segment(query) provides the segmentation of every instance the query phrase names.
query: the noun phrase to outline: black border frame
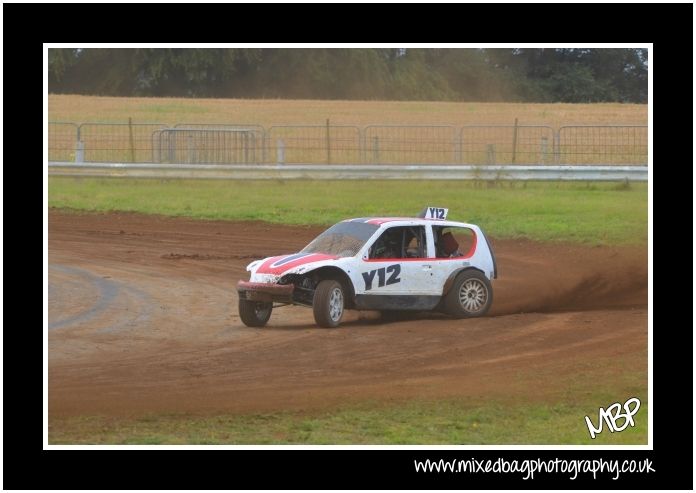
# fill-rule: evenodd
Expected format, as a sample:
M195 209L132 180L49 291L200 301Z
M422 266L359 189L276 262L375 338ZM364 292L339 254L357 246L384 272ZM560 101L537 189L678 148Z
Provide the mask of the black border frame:
M655 292L653 312L667 315L655 319L653 400L654 446L653 451L444 450L42 450L34 439L36 393L26 371L34 370L33 357L25 358L22 352L34 352L34 328L13 316L26 299L21 285L27 272L17 271L8 275L7 297L19 301L7 304L4 338L4 487L15 489L370 489L548 489L552 488L585 489L693 489L693 331L675 320L679 306L692 306L668 276L684 276L684 264L668 270L655 263L654 275L668 292ZM307 4L217 5L203 4L35 5L5 4L4 57L7 122L27 128L31 114L11 103L31 94L26 84L39 69L22 70L39 41L124 40L143 42L180 41L184 38L214 42L276 42L294 38L298 42L326 38L327 31L345 41L375 42L417 37L431 41L439 35L443 42L551 42L591 40L595 42L651 41L658 62L653 97L658 105L654 127L655 171L666 177L655 186L653 202L668 195L673 215L682 218L685 205L677 203L689 195L681 190L682 175L686 173L684 150L670 142L690 143L693 123L684 94L693 94L692 63L693 5L623 4L497 4L491 5ZM656 473L644 475L625 474L616 482L608 476L571 480L564 475L545 475L529 481L510 475L417 474L413 468L413 459L466 458L490 458L651 459ZM7 164L26 157L25 149L36 149L36 139L28 132L10 132L3 152L8 156L3 172L6 183L27 183L26 168ZM25 214L14 214L16 197L7 202L8 239L23 234ZM260 31L252 21L259 17L275 27ZM669 297L670 311L655 309ZM669 247L658 243L655 259ZM18 245L11 240L6 244L10 253ZM50 22L32 24L38 15ZM678 173L678 179L667 179L666 172ZM662 224L655 231L666 231Z

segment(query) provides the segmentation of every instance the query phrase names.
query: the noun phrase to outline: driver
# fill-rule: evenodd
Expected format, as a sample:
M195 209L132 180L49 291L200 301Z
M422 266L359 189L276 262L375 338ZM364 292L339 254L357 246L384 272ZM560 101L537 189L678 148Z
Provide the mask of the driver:
M373 254L370 258L400 258L400 247L399 240L394 236L396 236L393 232L388 230L376 241L373 247Z
M451 232L447 232L443 234L442 233L437 244L438 248L438 257L459 257L464 255L459 251L459 245L454 237Z

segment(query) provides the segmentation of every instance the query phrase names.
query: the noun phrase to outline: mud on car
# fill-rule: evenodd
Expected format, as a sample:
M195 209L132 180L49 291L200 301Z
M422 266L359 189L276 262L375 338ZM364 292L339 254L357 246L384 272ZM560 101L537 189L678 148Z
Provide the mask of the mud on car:
M312 307L316 324L322 327L338 327L346 309L390 311L403 310L436 310L458 318L484 316L494 300L491 280L497 278L497 267L492 249L483 231L477 225L446 220L448 208L427 207L416 217L369 217L344 220L327 229L299 252L257 260L249 264L250 281L238 281L239 315L245 326L260 327L267 323L275 307L293 304Z

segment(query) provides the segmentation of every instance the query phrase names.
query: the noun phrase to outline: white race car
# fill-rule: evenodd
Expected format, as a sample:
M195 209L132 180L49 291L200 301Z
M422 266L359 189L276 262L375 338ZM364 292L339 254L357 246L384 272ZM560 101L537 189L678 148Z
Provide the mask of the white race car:
M346 309L391 311L398 310L438 310L458 318L483 316L489 310L494 296L490 280L497 278L497 267L492 249L482 230L476 225L446 220L448 209L428 207L416 218L362 218L343 220L321 234L298 253L272 257L250 263L246 270L251 272L250 281L238 281L239 316L246 326L260 327L266 324L274 307L292 304L312 307L316 323L323 327L335 327L339 325Z

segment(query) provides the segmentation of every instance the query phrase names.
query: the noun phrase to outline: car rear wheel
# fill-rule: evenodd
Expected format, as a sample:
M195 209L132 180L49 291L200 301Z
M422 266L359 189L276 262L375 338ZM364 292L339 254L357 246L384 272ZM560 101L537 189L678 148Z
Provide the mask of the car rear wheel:
M490 282L482 272L473 269L465 271L458 275L452 287L445 297L445 309L447 313L456 318L479 317L485 315L488 311L492 303L493 297L493 291Z
M246 326L253 327L262 327L267 323L271 315L273 306L271 302L262 302L239 299L239 314L242 321Z
M319 283L315 290L313 301L313 309L315 321L319 326L329 328L338 327L343 316L345 300L342 286L339 282L332 280L324 280Z

